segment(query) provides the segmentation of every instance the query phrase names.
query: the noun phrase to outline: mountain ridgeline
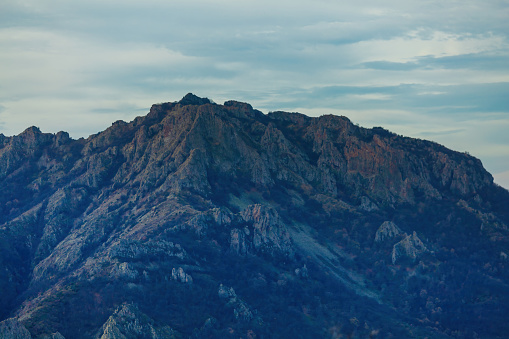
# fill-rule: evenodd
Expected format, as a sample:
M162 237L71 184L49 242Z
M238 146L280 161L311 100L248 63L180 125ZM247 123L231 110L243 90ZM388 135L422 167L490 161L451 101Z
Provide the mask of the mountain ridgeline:
M153 105L149 113L130 122L117 121L104 131L86 139L72 140L67 133L47 134L33 126L14 137L0 137L0 338L187 338L505 338L509 332L509 192L495 184L478 159L428 141L399 136L382 128L367 129L354 125L345 117L329 115L313 118L297 113L275 112L264 114L246 103L227 101L222 106L189 93L181 101Z

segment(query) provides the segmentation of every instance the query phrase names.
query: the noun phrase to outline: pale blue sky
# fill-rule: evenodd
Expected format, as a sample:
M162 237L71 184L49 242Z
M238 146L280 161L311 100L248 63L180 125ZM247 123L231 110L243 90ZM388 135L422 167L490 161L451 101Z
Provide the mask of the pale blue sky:
M403 135L433 140L459 151L466 151L479 158L500 184L509 186L509 1L490 0L436 1L393 0L385 1L338 1L334 0L252 1L248 0L198 1L126 0L122 1L0 0L0 133L13 136L33 124L45 132L67 131L74 137L84 137L102 130L118 119L129 121L137 116L146 114L152 103L178 100L188 92L207 97L219 103L231 99L248 102L264 112L275 110L297 111L314 116L331 113L344 115L364 127L381 126Z

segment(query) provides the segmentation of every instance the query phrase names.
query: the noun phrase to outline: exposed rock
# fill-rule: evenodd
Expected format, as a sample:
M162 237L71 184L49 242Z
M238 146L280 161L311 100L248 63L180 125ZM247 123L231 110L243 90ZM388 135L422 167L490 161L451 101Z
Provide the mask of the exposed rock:
M244 301L240 300L234 304L234 315L237 320L241 320L242 321L247 322L253 319L253 313L246 303Z
M154 241L143 243L136 241L121 240L109 249L109 254L111 258L123 260L139 260L159 257L175 257L182 259L186 257L186 252L179 244L175 244L172 242L164 241Z
M179 102L182 105L202 105L211 103L211 101L209 99L205 98L201 98L191 93L189 93L183 97Z
M304 278L308 278L309 275L307 266L304 263L304 266L300 268L295 269L295 274L299 277Z
M234 313L235 319L245 322L247 322L253 319L253 313L248 305L244 301L237 297L236 293L232 287L227 287L222 284L219 287L218 293L219 297L228 300L227 306L232 308Z
M368 197L364 196L362 196L361 199L361 203L359 207L362 211L363 210L367 212L370 212L379 210L378 206L371 201Z
M230 250L239 255L254 254L258 252L265 253L275 256L283 255L284 256L292 256L293 252L293 248L291 239L285 225L281 220L276 210L270 207L262 205L249 205L237 215L232 216L229 220L238 224L247 223L242 229L238 228L231 229L229 242L230 246Z
M201 149L193 149L188 157L183 164L181 164L177 171L169 176L165 185L165 188L179 192L186 189L191 189L206 195L210 190L210 186L207 179L206 168L206 160L205 155Z
M217 224L222 226L231 224L232 218L231 212L222 208L215 208L211 210L211 212L214 219L214 220Z
M121 339L148 338L152 339L175 338L177 333L168 327L158 328L153 327L153 321L143 313L139 311L138 307L132 304L123 304L111 315L103 326L101 331L96 337L100 339Z
M73 140L64 132L50 135L33 126L16 137L0 137L0 320L13 315L36 337L56 331L81 339L99 330L112 307L131 299L152 317L184 330L186 338L204 319L215 317L218 323L204 336L245 336L245 321L257 325L263 336L324 337L330 324L337 324L338 336L366 336L370 333L348 333L348 309L357 310L364 295L379 303L364 310L368 318L375 319L374 314L385 314L380 332L382 337L443 336L473 337L487 328L492 332L486 337L503 336L506 328L503 315L496 314L508 300L506 265L509 234L508 192L493 184L492 178L477 159L428 141L402 137L380 128L367 129L354 125L348 118L330 115L313 118L297 113L276 112L264 114L245 103L230 101L221 106L190 94L180 101L153 105L149 113L130 122L117 121L107 129L86 139ZM121 337L136 336L136 329L159 335L165 331L130 308L112 315L99 336ZM373 246L373 234L376 229L375 242L393 246L392 257L394 264L408 263L408 270L425 278L431 307L418 306L415 296L402 287L408 282L385 264L388 246ZM201 297L214 295L221 281L234 286L257 311L240 299L232 288L220 288L218 294L231 309L227 316ZM447 293L455 287L449 282L466 281L474 276L491 283L464 299L465 292ZM397 226L384 220L415 226L426 245L414 234L407 236ZM434 258L423 255L429 247L442 252ZM190 283L190 269L194 279L193 285L183 287L168 280ZM491 303L468 304L468 300L487 300ZM439 264L441 276L433 268L441 258L447 258ZM318 279L306 279L308 267ZM448 321L457 316L461 328ZM473 323L467 317L472 314L479 315ZM319 293L302 290L308 285ZM185 312L167 313L185 307ZM474 251L479 260L469 258ZM281 314L273 316L275 306Z
M406 258L416 261L414 260L423 253L427 252L428 250L426 247L418 237L415 231L413 234L407 236L402 240L394 245L392 253L392 263L395 264L402 258Z
M180 282L186 284L192 284L193 280L191 276L185 272L183 268L181 267L177 268L179 269L173 268L172 271L172 279Z
M72 227L74 222L73 217L84 209L84 203L88 194L84 188L58 189L49 199L44 212L44 222L45 226L35 255L36 261L47 257L59 242L64 239Z
M11 339L31 339L32 337L29 331L15 318L10 318L0 322L0 338Z
M112 270L111 275L113 277L116 279L121 279L134 280L139 277L139 273L130 263L124 262L115 265Z
M211 225L224 226L230 225L232 221L233 216L231 212L225 209L221 208L215 208L199 213L190 219L185 225L195 230L198 235L204 235L208 229Z
M245 255L250 252L251 244L247 239L250 234L249 228L245 228L242 230L236 228L231 230L230 235L230 249L237 254L241 255Z
M375 242L379 243L385 241L385 240L393 238L401 234L402 232L396 224L390 221L385 221L378 229L375 235Z
M220 284L218 291L218 295L220 298L227 299L236 299L237 296L236 295L235 291L232 287L228 287L222 284Z
M284 224L281 220L276 210L270 207L258 204L249 206L240 213L245 222L251 223L253 228L252 242L255 249L274 255L281 254L289 256L293 254L292 242L289 234Z

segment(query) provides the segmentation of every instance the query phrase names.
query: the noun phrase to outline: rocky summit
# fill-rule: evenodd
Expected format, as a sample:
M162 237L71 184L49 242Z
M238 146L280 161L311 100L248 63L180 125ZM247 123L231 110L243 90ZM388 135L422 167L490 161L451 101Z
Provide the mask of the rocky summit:
M33 126L14 137L0 136L0 338L473 338L506 338L509 331L509 192L493 183L493 178L474 157L448 149L434 142L400 136L381 128L366 129L353 124L345 117L330 115L313 118L297 113L275 112L264 114L245 102L228 101L221 105L189 93L180 101L153 105L149 113L130 122L118 121L101 133L74 141L67 133L47 134Z

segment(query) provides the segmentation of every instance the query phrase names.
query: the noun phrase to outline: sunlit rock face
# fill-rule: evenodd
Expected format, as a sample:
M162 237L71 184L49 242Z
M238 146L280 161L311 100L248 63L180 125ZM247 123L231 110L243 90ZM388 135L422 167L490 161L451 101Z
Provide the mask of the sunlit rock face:
M64 132L49 135L32 126L17 136L0 138L0 337L67 338L335 337L503 337L507 332L506 316L509 312L509 276L507 267L509 210L509 193L496 185L477 159L428 141L402 137L380 128L366 129L354 125L345 117L329 115L313 118L297 113L275 112L264 114L246 103L227 101L223 106L188 93L181 101L153 105L149 113L130 122L115 121L110 128L86 139L73 140Z

